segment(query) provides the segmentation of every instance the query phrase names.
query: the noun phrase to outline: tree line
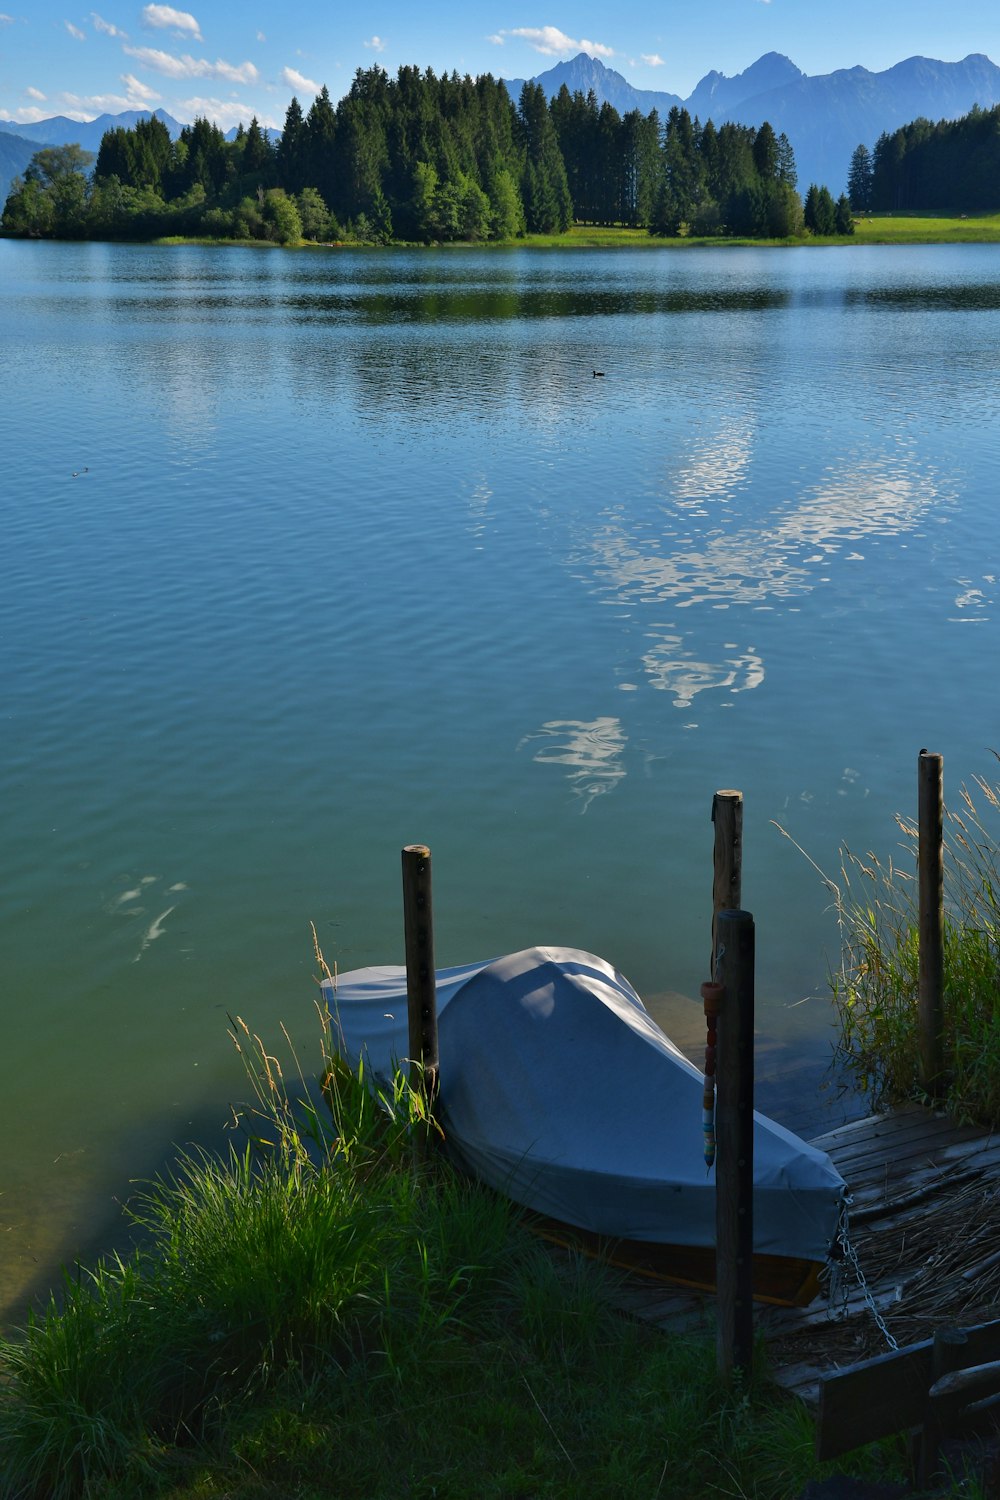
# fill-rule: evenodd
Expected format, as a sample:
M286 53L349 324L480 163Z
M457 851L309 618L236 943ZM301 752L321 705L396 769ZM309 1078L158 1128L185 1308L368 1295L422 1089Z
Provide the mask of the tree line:
M378 66L357 72L349 92L334 106L324 86L306 114L293 97L277 142L254 119L230 141L206 118L184 127L176 142L156 116L104 134L96 160L77 146L44 148L12 185L1 224L11 235L143 239L173 234L266 240L381 243L511 240L528 233L561 234L574 222L647 228L651 234L768 237L854 232L848 202L813 186L801 203L791 143L771 128L700 122L676 106L662 123L656 111L620 113L609 104L564 88L549 103L540 84L526 82L515 105L501 80L402 67L394 79Z
M1000 105L987 110L977 107L958 120L932 122L922 116L891 133L882 133L871 151L861 143L851 157L847 191L854 210L884 213L918 210L942 213L974 213L996 211L1000 194Z

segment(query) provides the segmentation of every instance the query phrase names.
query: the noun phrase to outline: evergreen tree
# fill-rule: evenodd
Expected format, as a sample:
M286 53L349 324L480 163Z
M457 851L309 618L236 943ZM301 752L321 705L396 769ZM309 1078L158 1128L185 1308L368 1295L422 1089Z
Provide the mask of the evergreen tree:
M305 119L297 98L293 96L287 108L284 124L277 150L277 172L280 184L289 193L300 194L307 185L307 162L308 140Z
M315 187L327 204L333 204L336 188L336 164L334 158L334 147L337 131L337 117L325 84L314 100L306 118L305 175L309 185Z
M537 233L563 233L569 226L574 215L564 164L555 130L542 87L528 80L523 86L518 107L518 118L525 156L522 192L528 230Z
M764 121L756 133L752 148L752 157L758 178L765 182L777 180L779 173L779 149L777 137L769 122Z
M859 144L852 155L848 175L847 194L852 208L859 213L871 209L873 173L872 155L864 144Z
M835 205L835 233L844 236L852 236L855 232L855 225L851 202L846 194L842 194L838 199Z
M786 134L782 132L777 139L777 170L778 180L794 189L797 187L798 177L793 148Z
M811 184L804 205L804 226L817 236L831 236L837 233L836 208L834 201L828 189L824 186L819 187L815 184Z

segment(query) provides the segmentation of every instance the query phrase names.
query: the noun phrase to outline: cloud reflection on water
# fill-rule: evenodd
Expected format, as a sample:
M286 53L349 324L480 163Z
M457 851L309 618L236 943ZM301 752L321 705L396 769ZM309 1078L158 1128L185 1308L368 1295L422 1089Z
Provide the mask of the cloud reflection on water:
M673 694L676 707L688 708L697 693L710 689L738 692L758 687L765 678L765 661L753 644L712 643L713 629L703 608L724 611L738 606L768 609L779 603L788 607L831 578L825 571L833 561L865 562L865 554L854 545L868 538L895 537L914 530L953 498L936 474L902 442L881 453L851 455L783 509L780 502L760 520L748 513L739 516L735 501L751 469L753 448L750 424L744 421L722 428L709 444L703 438L690 443L689 456L664 477L664 542L635 527L621 506L606 509L602 523L575 550L571 559L614 604L644 612L651 605L672 604L674 612L700 606L696 624L683 631L674 619L662 623L642 622L648 645L640 657L650 686ZM727 503L725 531L717 525L717 513L699 506ZM963 605L978 603L969 591L962 598ZM701 516L712 517L712 526L696 525ZM733 635L733 620L727 616L726 635ZM672 532L670 521L685 523Z
M542 741L532 757L537 762L567 767L567 779L573 792L584 800L581 812L585 812L594 798L611 790L627 773L621 759L628 740L619 718L606 716L589 721L575 720L554 720L544 723L539 730L525 736L518 745L518 750L537 739Z

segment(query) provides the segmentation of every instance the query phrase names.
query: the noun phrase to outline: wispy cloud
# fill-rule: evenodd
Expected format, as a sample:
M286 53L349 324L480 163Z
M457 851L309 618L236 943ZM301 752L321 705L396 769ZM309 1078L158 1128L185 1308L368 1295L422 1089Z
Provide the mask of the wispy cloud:
M39 90L33 87L29 86L24 91L29 97L38 101L43 102L45 101L47 96Z
M321 86L298 71L289 67L284 67L281 72L281 80L289 87L299 92L305 93L318 94Z
M575 40L554 26L545 26L540 28L526 27L505 29L500 35L517 37L527 41L535 51L547 56L564 56L581 52L596 57L615 57L615 50L609 46L583 38Z
M104 34L114 37L124 37L128 35L112 23L107 21L96 12L91 12L91 19L95 30Z
M160 50L151 48L125 46L123 51L143 65L172 78L184 78L211 77L224 79L230 82L244 84L256 82L258 78L258 71L254 64L248 61L236 66L220 59L213 63L205 59L197 59L188 54L178 57Z
M14 18L8 14L0 13L0 24L6 25L7 24L13 24Z
M79 96L65 91L60 97L66 113L74 118L92 118L95 112L99 114L104 113L119 112L134 106L134 102L125 96L114 94L107 94L88 96Z
M192 119L199 117L208 118L226 131L242 122L247 125L255 114L262 129L281 129L273 119L265 118L260 111L247 104L232 100L221 100L211 97L194 97L177 102L178 117ZM172 104L171 113L175 112Z
M504 37L499 32L491 35L487 36L486 40L491 44L497 46L504 46Z
M142 17L145 26L157 29L168 29L182 35L189 35L200 42L202 38L199 24L192 14L177 10L170 6L158 4L148 4L143 8Z
M380 53L385 49L386 44L385 40L376 35L374 35L362 44L367 48Z
M130 74L122 74L120 79L125 85L131 100L139 100L144 103L162 100L162 95Z
M641 54L641 61L647 65L653 67L658 67L665 66L665 60L657 53L651 54Z
M64 25L69 34L79 41L86 41L85 33L69 21L65 21Z

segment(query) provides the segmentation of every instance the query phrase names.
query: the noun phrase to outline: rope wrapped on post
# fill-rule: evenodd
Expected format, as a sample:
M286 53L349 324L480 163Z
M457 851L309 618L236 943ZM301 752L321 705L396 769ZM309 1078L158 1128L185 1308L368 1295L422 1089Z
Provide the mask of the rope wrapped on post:
M715 1122L715 1084L717 1049L717 1020L725 988L716 982L706 982L700 985L706 1019L706 1044L704 1078L703 1109L704 1158L709 1172L714 1164L716 1153Z

